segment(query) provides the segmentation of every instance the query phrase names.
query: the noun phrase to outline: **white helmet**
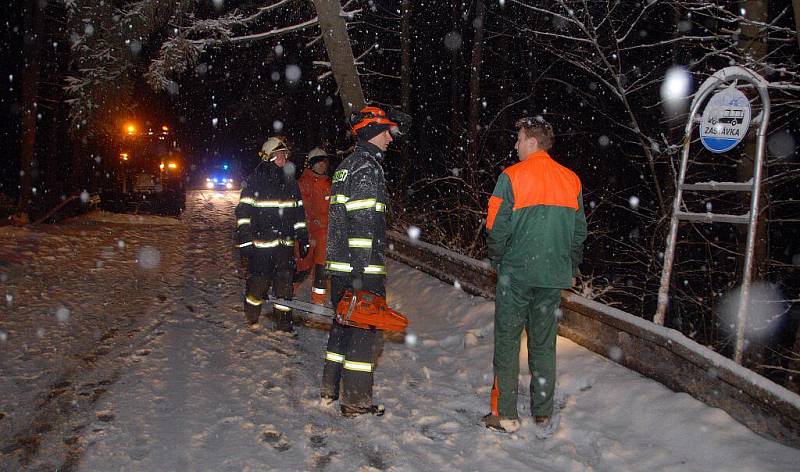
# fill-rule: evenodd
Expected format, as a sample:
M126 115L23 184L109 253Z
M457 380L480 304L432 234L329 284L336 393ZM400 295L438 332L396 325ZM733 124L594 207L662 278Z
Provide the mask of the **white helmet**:
M315 147L308 153L307 166L311 167L320 161L330 158L330 155L321 148L319 147Z
M314 158L321 156L322 157L328 157L328 155L324 150L319 147L316 147L309 151L308 156L309 161L314 160Z
M286 138L282 136L275 136L268 139L263 145L259 155L263 160L272 162L275 158L273 154L279 151L285 151L289 152L290 150L286 142Z

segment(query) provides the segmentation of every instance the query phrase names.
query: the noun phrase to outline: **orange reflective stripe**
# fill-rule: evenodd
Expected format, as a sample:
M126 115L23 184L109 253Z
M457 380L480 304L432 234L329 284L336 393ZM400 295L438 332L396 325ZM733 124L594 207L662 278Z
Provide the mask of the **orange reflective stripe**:
M539 205L566 207L578 210L577 200L581 190L580 180L572 171L554 161L544 150L532 154L525 160L508 168L504 172L510 178L514 199L514 210Z
M383 118L366 118L361 121L352 127L352 131L356 131L368 125L373 123L378 124L386 124L392 126L397 126L396 122Z
M491 391L490 404L491 414L495 416L499 416L498 404L499 396L499 390L497 381L497 377L495 375L493 386Z
M504 203L502 199L493 195L489 198L488 207L488 212L487 216L486 225L487 229L491 230L494 224L495 219L502 203Z

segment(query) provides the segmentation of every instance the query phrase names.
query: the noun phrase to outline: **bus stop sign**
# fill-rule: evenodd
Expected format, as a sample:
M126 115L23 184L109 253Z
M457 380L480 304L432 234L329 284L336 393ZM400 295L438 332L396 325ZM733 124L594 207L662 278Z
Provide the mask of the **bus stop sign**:
M751 118L751 107L748 99L741 91L731 86L720 91L713 95L706 106L701 119L700 133L701 141L705 148L714 153L723 153L738 145L747 133Z

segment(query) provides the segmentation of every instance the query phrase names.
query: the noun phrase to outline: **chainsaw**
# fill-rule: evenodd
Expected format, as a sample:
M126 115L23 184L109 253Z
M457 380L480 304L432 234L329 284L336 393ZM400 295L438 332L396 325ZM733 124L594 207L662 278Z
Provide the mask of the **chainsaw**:
M317 315L330 319L334 319L341 324L366 329L374 328L379 330L403 332L408 324L408 319L401 314L389 308L384 297L365 290L359 290L355 293L348 289L344 293L335 310L332 308L295 299L290 300L270 297L268 301L290 307L310 314Z

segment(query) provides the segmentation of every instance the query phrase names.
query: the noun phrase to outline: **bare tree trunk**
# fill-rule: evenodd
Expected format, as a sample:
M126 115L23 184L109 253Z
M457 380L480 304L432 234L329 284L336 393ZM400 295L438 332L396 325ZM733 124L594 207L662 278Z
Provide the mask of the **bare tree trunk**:
M28 0L24 23L24 29L25 35L23 49L26 64L22 73L22 90L21 94L22 110L21 143L19 160L20 168L20 191L17 212L26 218L30 210L32 197L34 157L37 133L37 100L40 75L39 54L40 37L43 12L39 10L39 3L35 0Z
M401 27L401 109L404 113L411 114L410 105L411 87L411 17L412 11L411 0L402 0ZM408 139L402 140L401 149L400 189L405 189L407 185L408 171L410 167L409 144Z
M330 62L333 74L339 88L339 93L347 117L353 111L364 107L365 101L345 21L341 14L342 10L339 0L313 0L319 19L319 25Z
M796 29L796 34L799 47L800 45L800 0L793 0L792 3L794 14L795 23Z
M88 190L86 182L87 178L87 174L89 167L88 157L85 151L85 147L80 137L76 137L71 144L71 175L69 192L76 194L80 194L84 190Z
M450 148L453 159L457 159L464 153L458 150L462 147L463 129L461 108L463 102L460 90L460 71L462 66L463 48L461 44L453 44L451 47L451 78L450 85L451 107L452 118L451 123L451 137ZM452 7L452 34L460 34L461 12L461 0L453 0Z
M485 10L485 5L484 0L476 0L475 9L476 7L475 18L473 24L475 29L474 33L470 71L469 96L468 137L468 166L471 172L473 172L477 163L478 153L479 126L481 101L480 92L480 80L482 60L482 50L484 34Z

